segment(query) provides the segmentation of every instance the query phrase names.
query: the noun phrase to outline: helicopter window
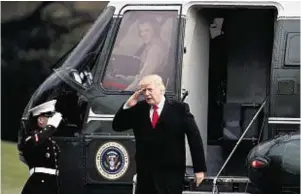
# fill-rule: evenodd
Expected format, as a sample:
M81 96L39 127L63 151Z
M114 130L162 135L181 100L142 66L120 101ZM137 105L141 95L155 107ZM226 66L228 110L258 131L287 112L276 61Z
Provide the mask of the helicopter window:
M162 77L166 85L167 91L172 91L174 87L176 58L177 40L178 15L177 11L161 11L129 11L124 14L108 64L106 68L106 71L102 79L101 84L106 90L131 91L135 90L141 78L150 74L157 74Z
M288 33L287 36L286 50L285 57L285 62L284 60L285 66L300 66L300 43L299 45L300 39L300 33Z

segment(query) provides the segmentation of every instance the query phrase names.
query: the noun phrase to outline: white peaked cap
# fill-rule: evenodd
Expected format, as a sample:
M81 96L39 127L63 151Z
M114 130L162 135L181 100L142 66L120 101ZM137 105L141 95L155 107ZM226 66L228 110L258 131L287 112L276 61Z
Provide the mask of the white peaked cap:
M51 112L55 111L55 105L57 101L58 100L52 100L47 102L46 102L35 107L29 110L29 112L32 112L33 116L36 116L41 114L42 113Z

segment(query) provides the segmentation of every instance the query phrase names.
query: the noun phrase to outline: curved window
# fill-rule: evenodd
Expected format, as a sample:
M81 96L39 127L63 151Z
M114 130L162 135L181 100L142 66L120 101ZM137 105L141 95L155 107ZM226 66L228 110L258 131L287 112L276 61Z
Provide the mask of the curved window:
M142 77L152 74L157 74L162 77L166 85L167 91L173 91L175 86L176 68L176 62L178 18L178 12L176 11L159 10L155 11L147 11L128 11L124 14L107 67L104 76L102 77L101 84L106 90L125 91L132 91L137 89L138 84Z
M299 45L300 39L300 33L296 33L290 32L292 33L288 33L286 38L287 43L286 44L285 58L284 65L287 66L300 66L300 43Z

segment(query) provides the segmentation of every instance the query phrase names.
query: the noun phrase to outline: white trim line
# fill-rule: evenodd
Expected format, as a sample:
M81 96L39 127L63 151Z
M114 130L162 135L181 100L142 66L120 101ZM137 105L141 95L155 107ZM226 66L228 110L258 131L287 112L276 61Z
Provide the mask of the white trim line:
M153 11L177 11L179 16L180 14L181 8L181 4L177 5L160 4L150 5L143 5L143 2L142 5L139 5L139 2L135 5L132 4L135 4L135 2L132 3L128 3L132 5L128 5L126 4L120 8L119 12L117 13L116 11L118 11L116 8L115 13L115 15L123 16L126 11L138 11L142 10Z
M125 15L123 14L127 11L138 11L142 10L153 11L177 11L178 13L178 15L180 15L181 5L177 6L173 5L172 6L167 4L168 5L163 5L157 4L159 5L127 5L121 9L119 14L117 15Z
M91 120L104 121L113 121L113 120L115 116L114 114L97 114L93 112L92 108L90 108L88 117L87 122L87 123L91 121Z
M89 115L89 117L94 117L101 118L99 117L106 118L114 118L115 115L107 114L92 114L94 115Z
M208 6L213 7L213 8L222 6L237 7L265 7L267 6L276 8L278 12L277 18L280 16L282 16L284 11L284 7L280 2L274 1L226 1L221 0L215 1L209 0L207 1L191 1L183 5L182 13L183 15L187 15L188 11L195 6Z
M301 118L297 118L283 117L270 117L267 119L271 120L280 121L301 121Z
M90 117L87 119L87 123L93 120L94 121L113 121L114 118L108 118L94 117Z
M301 121L268 121L269 124L301 124Z

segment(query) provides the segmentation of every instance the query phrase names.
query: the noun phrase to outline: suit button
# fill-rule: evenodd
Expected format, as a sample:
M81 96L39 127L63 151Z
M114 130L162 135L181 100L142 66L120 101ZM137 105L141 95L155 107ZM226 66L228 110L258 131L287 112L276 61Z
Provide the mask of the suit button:
M49 147L47 147L47 150L49 150Z
M45 155L47 159L48 158L50 157L50 153L46 153Z

